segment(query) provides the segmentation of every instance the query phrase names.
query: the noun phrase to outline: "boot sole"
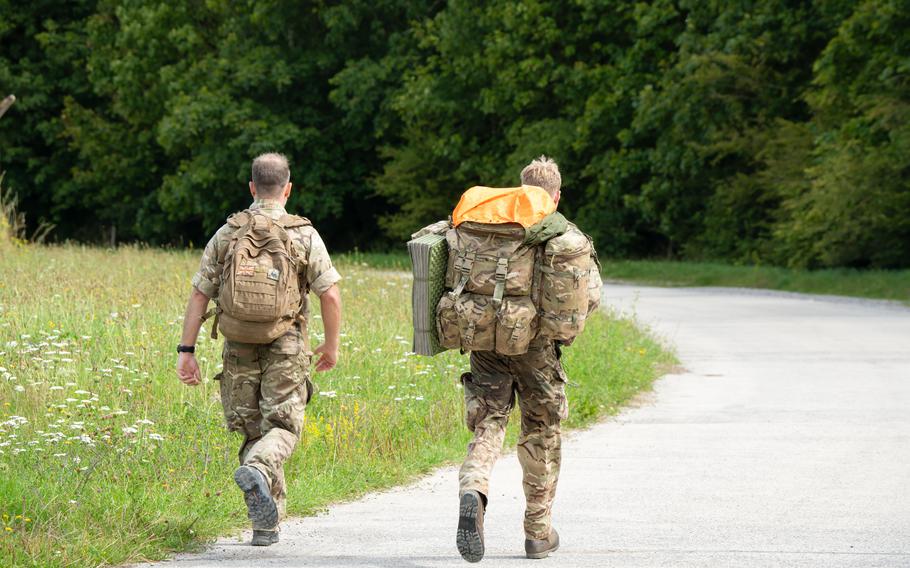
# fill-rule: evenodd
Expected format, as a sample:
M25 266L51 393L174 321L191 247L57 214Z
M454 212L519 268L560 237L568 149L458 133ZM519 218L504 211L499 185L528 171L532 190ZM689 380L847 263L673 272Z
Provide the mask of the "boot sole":
M482 536L478 530L477 521L479 504L476 494L469 493L462 496L460 503L459 521L456 538L457 547L461 555L466 561L474 563L480 561L484 554L484 545Z
M256 470L248 466L242 466L235 471L234 479L239 488L244 492L244 499L248 509L248 516L255 528L272 528L278 525L278 512L263 476Z
M275 534L264 537L258 537L254 535L251 541L251 546L263 546L261 547L270 546L273 544L277 544L279 541L278 533L273 533Z
M527 553L527 559L542 559L548 557L552 553L556 552L559 548L559 543L556 546L549 550L536 553Z

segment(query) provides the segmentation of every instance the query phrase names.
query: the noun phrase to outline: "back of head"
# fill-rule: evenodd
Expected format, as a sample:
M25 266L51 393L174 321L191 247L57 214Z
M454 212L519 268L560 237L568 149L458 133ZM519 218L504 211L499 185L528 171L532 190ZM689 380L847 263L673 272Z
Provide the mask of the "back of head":
M541 155L540 157L534 160L521 171L521 181L523 185L531 185L543 188L552 198L556 199L561 189L561 176L556 162L545 155Z
M255 158L252 164L252 182L256 186L257 196L264 198L278 198L290 179L290 172L287 158L283 154L275 153L265 153Z

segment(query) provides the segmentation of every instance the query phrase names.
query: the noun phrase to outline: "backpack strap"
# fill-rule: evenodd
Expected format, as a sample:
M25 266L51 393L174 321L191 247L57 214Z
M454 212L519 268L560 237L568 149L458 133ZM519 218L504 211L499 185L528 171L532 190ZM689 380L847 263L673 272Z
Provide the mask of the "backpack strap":
M497 310L501 309L505 287L505 283L508 273L509 257L500 257L497 261L497 265L495 273L495 285L493 297L493 305Z
M459 279L452 293L452 297L457 300L462 293L468 281L475 259L476 253L473 251L466 251L458 255L454 262L454 268L460 275Z
M235 229L241 228L247 224L250 220L251 214L249 210L244 210L233 214L228 217L226 222L230 226Z
M283 214L276 222L285 229L296 228L294 227L312 226L312 223L307 218L291 214Z

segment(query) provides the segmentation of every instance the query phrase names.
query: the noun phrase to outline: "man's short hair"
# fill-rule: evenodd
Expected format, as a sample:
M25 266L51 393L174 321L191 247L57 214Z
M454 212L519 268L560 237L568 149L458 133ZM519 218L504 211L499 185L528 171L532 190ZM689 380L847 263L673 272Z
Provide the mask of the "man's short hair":
M290 172L287 158L281 153L266 153L254 158L252 165L252 181L256 188L257 193L263 197L277 197L288 183L290 179Z
M551 196L555 198L561 187L561 176L556 162L552 159L542 154L539 158L535 159L521 171L521 181L523 185L531 185L540 187L547 191Z

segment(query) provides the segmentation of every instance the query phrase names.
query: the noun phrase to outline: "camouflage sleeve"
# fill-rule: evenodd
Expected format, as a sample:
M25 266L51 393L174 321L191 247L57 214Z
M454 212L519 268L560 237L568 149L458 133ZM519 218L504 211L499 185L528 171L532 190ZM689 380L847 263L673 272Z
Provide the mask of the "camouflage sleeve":
M306 271L306 279L311 290L320 296L335 284L341 280L341 276L333 265L325 245L318 233L313 229L310 239L310 244L308 252Z
M219 247L223 245L223 240L224 228L221 228L210 240L204 249L199 269L192 279L192 285L198 290L209 298L216 298L220 288L222 272L222 266L218 261L219 254L218 253Z

